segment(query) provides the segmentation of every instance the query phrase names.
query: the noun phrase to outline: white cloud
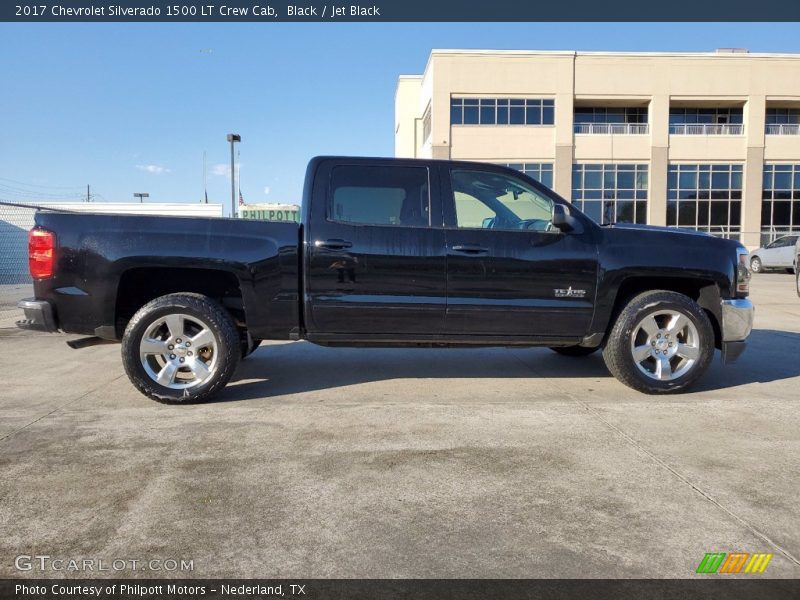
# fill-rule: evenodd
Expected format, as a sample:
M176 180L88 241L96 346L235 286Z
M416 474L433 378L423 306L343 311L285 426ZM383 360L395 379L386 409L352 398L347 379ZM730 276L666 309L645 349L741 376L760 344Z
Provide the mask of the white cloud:
M172 171L164 166L153 164L149 164L147 165L136 165L136 168L143 171L153 174L159 174L168 173Z
M265 195L269 195L271 191L271 189L269 186L265 186L263 191Z
M230 174L230 166L223 163L219 163L212 165L211 170L211 174L217 176L224 176L228 177Z

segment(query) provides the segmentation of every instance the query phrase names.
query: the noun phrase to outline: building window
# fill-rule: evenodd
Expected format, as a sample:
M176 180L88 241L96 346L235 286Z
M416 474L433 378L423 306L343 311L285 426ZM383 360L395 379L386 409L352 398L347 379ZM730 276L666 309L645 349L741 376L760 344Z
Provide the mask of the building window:
M783 230L800 230L800 164L765 164L763 175L763 197L761 223L763 229L779 232Z
M506 166L515 169L523 173L552 189L553 185L553 163L500 163Z
M687 135L743 135L743 109L739 108L671 108L669 117L670 129L670 134Z
M431 108L430 103L424 113L422 118L423 136L423 142L427 141L430 137L432 131L431 124Z
M649 130L648 125L648 109L644 107L576 107L574 114L574 132L578 134L647 134Z
M725 236L738 233L741 229L742 165L732 164L682 164L668 166L668 190L667 225L703 230Z
M648 164L574 164L573 171L572 199L574 204L597 223L627 222L636 223L646 223L648 188Z
M466 98L451 98L451 125L554 125L554 100L550 99Z
M800 109L780 108L769 108L766 112L766 135L795 135L800 134Z

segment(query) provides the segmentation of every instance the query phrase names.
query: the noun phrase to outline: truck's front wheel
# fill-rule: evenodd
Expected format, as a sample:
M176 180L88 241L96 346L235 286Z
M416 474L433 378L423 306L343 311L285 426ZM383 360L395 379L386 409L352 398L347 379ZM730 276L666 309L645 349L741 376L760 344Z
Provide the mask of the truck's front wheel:
M683 294L667 291L653 291L640 294L633 298L622 311L609 335L603 354L607 366L613 375L623 383L639 391L650 394L674 393L684 390L703 375L712 360L714 351L714 332L709 318L698 304Z
M127 375L136 388L149 397L162 402L201 402L211 398L224 388L235 370L241 354L239 335L232 317L219 303L203 295L191 293L177 293L156 298L141 308L128 323L122 342L122 358Z

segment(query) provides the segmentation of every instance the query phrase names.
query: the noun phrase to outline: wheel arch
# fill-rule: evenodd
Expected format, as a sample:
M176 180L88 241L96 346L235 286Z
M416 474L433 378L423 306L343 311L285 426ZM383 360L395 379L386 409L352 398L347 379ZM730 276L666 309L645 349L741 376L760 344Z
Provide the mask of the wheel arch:
M623 280L619 286L603 337L604 345L619 315L625 307L634 297L643 292L661 290L680 293L694 300L708 315L714 331L715 347L720 349L722 340L721 331L721 297L719 287L713 280L700 278L675 276L671 277L652 277L632 276Z
M148 266L128 268L121 273L114 303L114 326L117 337L121 338L128 323L137 310L155 298L169 294L184 292L195 293L210 297L220 303L231 313L238 325L245 326L246 322L245 301L241 282L235 273L226 270L203 267L177 267Z

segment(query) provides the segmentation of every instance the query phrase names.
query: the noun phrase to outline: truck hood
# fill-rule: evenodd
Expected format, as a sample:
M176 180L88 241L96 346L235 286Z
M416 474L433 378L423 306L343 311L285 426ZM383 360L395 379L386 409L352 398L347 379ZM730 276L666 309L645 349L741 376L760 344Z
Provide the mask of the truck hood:
M632 230L646 232L659 232L671 234L698 236L708 238L715 237L708 233L691 229L638 224L628 223L615 223L603 227L604 230Z
M740 242L733 240L720 238L705 232L690 229L623 223L620 223L601 227L605 241L615 245L634 246L640 245L644 248L651 249L655 246L673 247L677 246L687 249L716 249L734 255L737 248L743 247Z

